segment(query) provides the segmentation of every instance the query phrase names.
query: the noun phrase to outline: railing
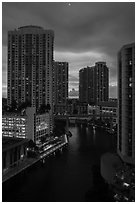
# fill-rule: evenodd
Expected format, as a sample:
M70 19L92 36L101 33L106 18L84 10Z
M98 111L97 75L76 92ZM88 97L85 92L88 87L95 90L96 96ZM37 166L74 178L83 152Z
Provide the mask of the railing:
M56 151L56 150L61 148L68 143L64 142L56 146L50 148L49 150L45 151L46 152L41 155L40 154L40 158L43 158L51 154Z
M13 168L8 168L6 172L5 170L3 173L2 179L2 182L4 182L14 176L31 166L42 159L43 159L47 156L53 153L57 150L68 144L68 142L67 135L64 135L64 138L62 142L58 144L54 144L53 146L46 150L36 158L25 158L20 164L18 163L15 168L11 167Z
M54 118L57 119L68 119L66 118L71 119L85 119L83 118L87 119L85 118L89 119L94 117L107 118L109 117L114 118L118 116L110 113L106 113L108 114L91 114L77 115L55 115Z

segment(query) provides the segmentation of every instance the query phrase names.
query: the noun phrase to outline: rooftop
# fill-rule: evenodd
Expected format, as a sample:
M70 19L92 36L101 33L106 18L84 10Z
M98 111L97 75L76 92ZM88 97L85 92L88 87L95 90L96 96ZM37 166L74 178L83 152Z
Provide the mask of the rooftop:
M109 107L117 107L117 101L101 101L103 102L98 102L99 107L100 106Z
M40 29L44 29L42 27L34 25L29 25L25 26L22 26L17 29L27 29L25 28L29 29L28 28Z

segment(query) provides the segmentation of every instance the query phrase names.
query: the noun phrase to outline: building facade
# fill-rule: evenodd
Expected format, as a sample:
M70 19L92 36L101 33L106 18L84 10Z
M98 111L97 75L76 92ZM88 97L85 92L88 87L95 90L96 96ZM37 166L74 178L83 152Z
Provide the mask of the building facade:
M106 64L106 62L98 62L96 63L95 64L95 78L94 76L95 80L95 99L96 103L104 101L108 101L109 97L109 70Z
M2 136L3 138L7 137L16 138L22 138L32 140L37 143L40 139L42 137L50 134L50 116L48 112L42 113L43 114L37 113L35 107L28 107L24 112L18 113L5 113L2 117Z
M79 71L79 98L80 102L85 102L91 105L96 105L98 102L103 101L108 101L109 93L109 70L105 62L99 62L95 63L95 65L96 66L84 68Z
M53 56L54 34L52 30L45 30L41 27L35 26L25 26L19 28L16 30L8 32L8 91L7 89L8 95L8 105L11 105L14 101L18 104L29 101L33 107L39 108L43 104L48 104L52 105L52 74Z
M41 140L41 137L45 137L50 134L50 118L48 113L44 113L42 114L37 114L35 120L36 121L35 124L36 124L35 127L35 140L38 144Z
M53 62L54 32L51 30L46 30L41 27L37 26L25 26L8 32L8 77L7 81L8 83L7 90L8 96L7 104L10 106L16 102L17 106L20 106L20 104L27 102L38 110L43 104L50 104L50 120L51 132L53 125L53 116L52 118L53 107L52 84Z
M88 115L90 115L94 117L94 116L99 117L100 117L100 106L96 105L97 106L89 105L88 103Z
M23 116L12 113L13 114L4 114L2 118L2 137L13 137L26 138L27 136L27 116ZM31 139L31 136L30 137Z
M110 119L113 125L117 125L118 123L118 119L117 115L118 116L117 101L117 100L110 100L106 102L102 102L98 103L98 104L100 108L100 117L102 117L102 120L106 118Z
M117 147L118 153L123 160L124 161L128 163L134 164L135 162L135 44L133 43L134 44L129 44L122 47L118 54L118 142Z
M53 92L54 102L53 100L54 106L54 112L57 113L63 114L66 113L67 109L68 90L68 62L56 62L55 60L54 64L53 79L54 83L53 84Z
M89 103L90 104L95 102L95 95L94 80L95 80L94 78L95 72L94 67L86 67L88 68L84 68L79 71L79 98L80 102L87 103Z
M68 98L67 101L67 114L70 115L74 115L78 114L78 113L79 99L75 98Z
M16 138L6 137L2 139L2 172L3 176L7 173L13 168L17 166L26 158L27 154L27 150L28 140L26 139Z

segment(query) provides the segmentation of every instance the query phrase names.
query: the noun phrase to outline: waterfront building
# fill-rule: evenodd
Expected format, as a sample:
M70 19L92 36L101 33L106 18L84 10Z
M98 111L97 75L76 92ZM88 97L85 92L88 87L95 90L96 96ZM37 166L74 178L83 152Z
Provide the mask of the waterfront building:
M117 111L117 101L115 100L108 100L110 101L103 102L99 102L98 105L100 108L100 117L102 117L102 120L106 118L110 119L113 125L114 125L118 124L117 113L118 109Z
M110 103L111 102L113 102L117 103L118 102L117 98L109 98Z
M106 62L97 62L96 61L95 66L84 68L79 71L79 98L80 102L85 102L91 105L96 105L98 102L103 101L108 101L109 93L109 70L106 64Z
M68 98L67 101L67 114L71 115L76 114L78 114L78 109L79 99L75 98Z
M118 139L117 150L119 155L122 159L123 161L132 164L136 163L135 162L135 43L131 44L128 44L123 46L119 52L118 55Z
M101 174L107 183L111 184L110 187L112 190L114 195L114 199L117 201L135 202L135 43L124 45L121 49L118 54L118 123L117 146L117 154L113 154L109 153L105 154L101 157ZM120 159L121 164L117 162ZM116 161L113 158L117 158Z
M91 105L88 104L88 115L95 116L99 116L100 118L100 106L96 105L95 106Z
M78 115L87 115L88 111L88 105L85 101L85 103L83 102L79 102L78 107Z
M50 120L51 132L52 130L53 123L52 110L53 112L52 83L53 62L54 32L51 30L46 30L39 26L35 26L29 25L31 26L24 26L14 30L8 32L8 63L7 96L7 102L8 106L12 106L15 102L19 107L21 103L29 102L34 108L35 106L37 111L41 106L41 105L46 104L44 105L50 104L51 109L50 110Z
M2 136L3 138L6 137L25 138L26 138L34 140L34 117L35 109L33 106L32 108L28 108L27 107L26 112L5 112L2 116Z
M48 112L42 113L36 113L36 108L34 107L27 107L26 110L21 111L23 112L8 112L2 115L2 136L3 138L7 137L16 138L25 138L31 140L32 140L37 143L40 139L42 137L50 134L50 116Z
M36 143L39 143L40 142L42 137L46 137L50 135L50 117L48 112L47 112L40 114L36 114L36 120L35 118L36 124L36 126L34 126L35 128L35 139ZM33 124L35 125L35 123Z
M109 100L111 101L100 102L99 101L97 105L89 105L88 103L88 115L90 115L94 117L99 118L103 121L106 121L107 118L110 122L111 120L111 124L115 126L116 126L118 122L117 115L117 103L116 99L115 101Z
M59 62L55 61L54 63L53 70L53 93L54 101L53 99L54 107L54 112L57 113L62 114L66 113L67 109L68 90L68 62Z
M13 168L20 165L26 157L27 155L27 150L28 140L26 139L11 137L3 137L2 142L2 173L3 175L8 172Z
M70 115L87 115L88 111L88 104L85 102L80 102L79 99L75 98L71 99L73 98L67 100L67 113Z

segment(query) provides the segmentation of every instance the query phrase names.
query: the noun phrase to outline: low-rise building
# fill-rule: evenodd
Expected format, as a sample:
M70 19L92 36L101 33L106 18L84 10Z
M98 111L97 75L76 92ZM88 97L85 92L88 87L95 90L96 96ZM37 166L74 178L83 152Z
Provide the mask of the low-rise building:
M87 115L88 111L88 105L85 101L85 103L83 102L79 102L78 109L78 114L81 115Z
M97 106L93 105L95 106L91 105L88 104L88 115L90 115L95 116L93 115L98 116L100 115L100 107L96 105Z
M34 120L35 108L28 108L24 111L20 112L5 112L2 116L2 136L5 137L23 138L31 139L34 140Z
M103 118L101 119L106 118L111 118L114 125L118 124L117 123L117 101L108 101L106 102L99 102L98 105L100 108L100 116Z
M76 114L78 114L78 111L79 99L75 98L70 98L68 99L67 100L67 114L71 115Z
M27 107L24 111L20 112L7 112L3 114L2 119L2 136L5 137L24 138L30 139L34 141L35 142L41 138L39 137L42 137L50 133L50 117L48 112L42 113L36 113L36 111L35 107Z
M37 114L36 117L35 133L35 141L39 141L41 138L42 137L47 135L50 134L50 117L48 113L45 113L41 114Z
M4 174L6 173L14 167L17 166L26 158L27 154L27 149L28 139L17 138L13 137L3 137L2 140L2 173Z
M67 100L67 114L72 115L87 115L88 111L88 104L84 102L80 102L79 99L75 98L71 99L73 98Z

